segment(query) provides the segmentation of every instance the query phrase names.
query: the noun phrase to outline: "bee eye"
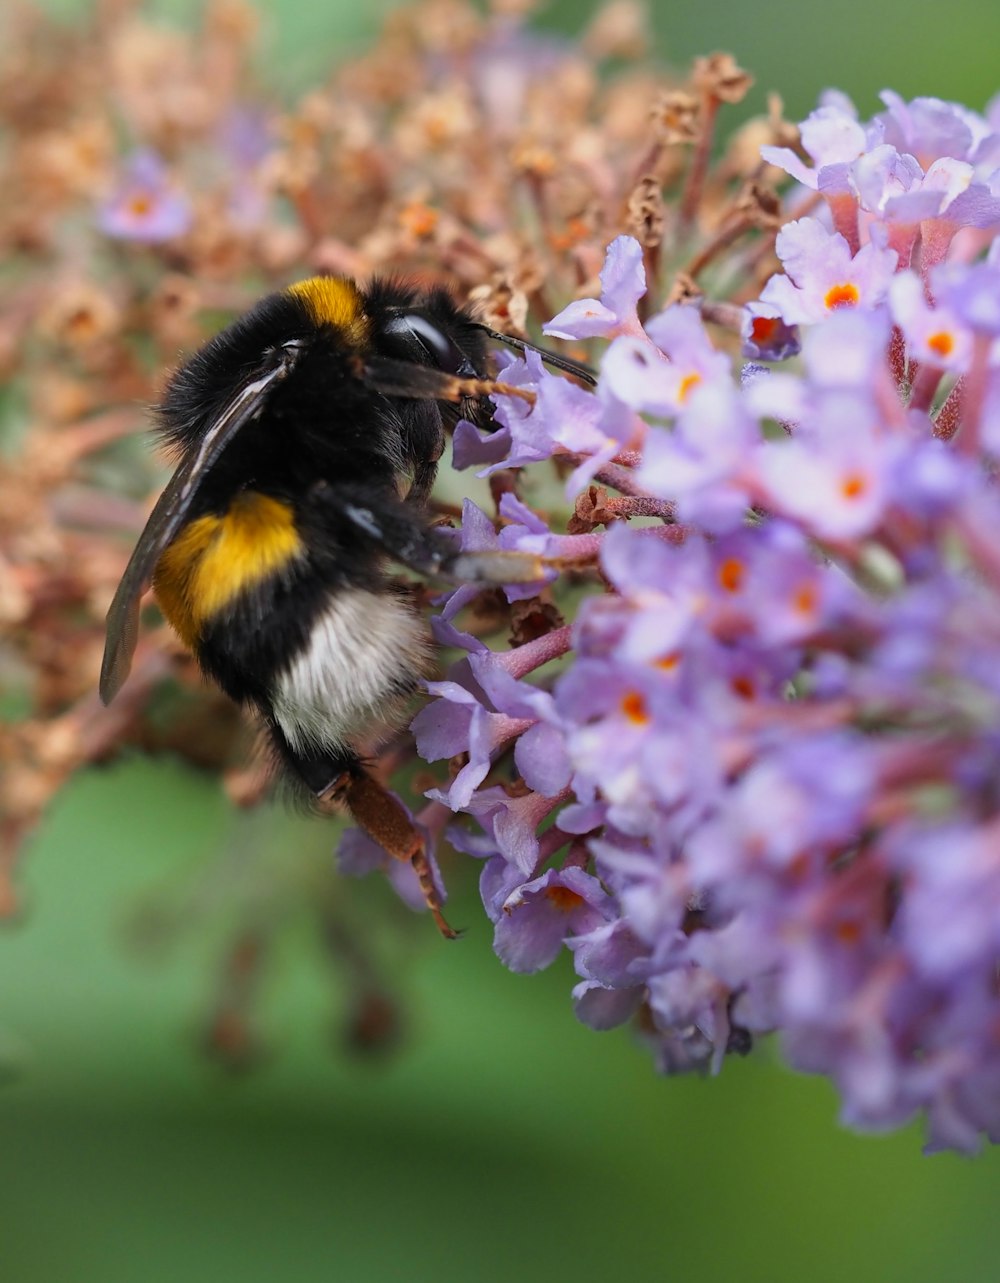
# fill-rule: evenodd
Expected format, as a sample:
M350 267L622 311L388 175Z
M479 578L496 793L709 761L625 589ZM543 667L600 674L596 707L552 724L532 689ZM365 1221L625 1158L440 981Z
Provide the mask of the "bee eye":
M469 357L450 336L421 313L409 312L396 314L386 323L383 333L388 340L390 348L398 348L400 355L407 359L434 366L444 372L465 377L475 377L477 372Z

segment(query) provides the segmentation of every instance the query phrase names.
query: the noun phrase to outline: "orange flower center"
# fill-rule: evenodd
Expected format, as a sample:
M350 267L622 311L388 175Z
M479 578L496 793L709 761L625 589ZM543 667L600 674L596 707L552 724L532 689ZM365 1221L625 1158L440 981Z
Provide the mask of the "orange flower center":
M860 296L857 287L851 283L845 283L832 286L826 293L824 301L828 310L834 310L840 308L853 307L858 304Z
M860 925L856 920L846 919L838 922L834 929L835 938L840 942L847 945L852 945L858 943L862 934Z
M793 604L795 609L803 614L814 614L817 604L818 596L815 585L807 583L799 586L793 596Z
M760 344L765 344L771 340L777 331L779 323L779 318L759 316L753 318L751 325L751 335L754 341Z
M756 693L756 689L755 684L749 676L743 675L732 678L730 684L733 691L737 696L743 699L750 700L754 698Z
M738 592L743 584L745 573L744 563L735 558L728 558L719 566L718 578L721 585L727 592L734 593Z
M862 474L857 472L845 474L841 481L840 490L845 499L854 500L862 496L868 488L867 478Z
M648 724L650 717L644 698L639 692L632 691L627 693L621 701L621 709L627 719L634 724L639 726Z
M580 894L564 886L554 885L546 888L544 893L554 908L563 913L568 913L583 905L585 901Z
M680 385L678 395L680 401L684 402L690 393L702 380L702 376L696 372L692 372L683 378Z
M133 195L128 202L128 208L130 213L138 218L142 218L148 215L153 209L153 198L147 193L141 192Z
M938 356L945 357L949 356L955 347L953 334L946 331L941 331L927 337L927 347Z

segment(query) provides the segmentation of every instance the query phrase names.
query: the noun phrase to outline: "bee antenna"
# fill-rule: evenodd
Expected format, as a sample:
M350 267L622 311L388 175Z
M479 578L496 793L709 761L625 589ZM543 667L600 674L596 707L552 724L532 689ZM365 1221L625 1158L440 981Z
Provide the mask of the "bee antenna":
M590 386L596 386L597 380L593 371L586 365L519 338L499 332L478 321L472 323L494 340L522 353L530 351L538 354L544 362L553 367L573 375Z

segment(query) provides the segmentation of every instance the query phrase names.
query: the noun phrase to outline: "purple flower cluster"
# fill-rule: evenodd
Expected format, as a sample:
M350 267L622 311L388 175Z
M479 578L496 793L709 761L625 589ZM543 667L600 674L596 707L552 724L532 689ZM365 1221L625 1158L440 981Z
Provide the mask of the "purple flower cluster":
M163 244L188 235L196 225L196 203L189 189L158 152L149 147L140 147L126 156L111 188L97 209L96 224L103 234L117 240L149 245ZM269 119L263 111L246 106L236 106L222 119L207 153L211 163L205 162L203 167L224 194L224 208L235 230L246 234L260 229L265 219L270 195L260 179L260 168L271 147Z
M967 1150L1000 1137L1000 492L1000 101L985 116L930 98L907 103L887 92L884 111L864 125L843 97L830 97L801 127L808 166L795 152L766 147L765 159L790 173L811 213L785 224L775 244L783 269L743 313L742 369L689 304L639 320L646 284L639 244L623 236L608 248L600 298L575 301L546 327L552 337L601 341L599 386L592 393L545 369L535 356L508 361L501 377L535 398L498 397L494 434L460 424L453 446L456 466L518 470L527 495L553 475L545 460L562 460L570 505L593 483L617 492L587 531L542 518L519 493L504 493L495 522L468 501L460 537L468 549L494 545L542 554L551 568L550 596L574 621L505 651L491 649L462 621L476 590L462 586L446 598L436 624L439 640L464 651L412 724L419 756L453 766L430 806L468 817L447 829L453 846L483 861L481 888L499 956L515 972L538 971L568 948L579 980L572 994L578 1018L599 1030L635 1018L661 1069L719 1068L728 1051L746 1051L755 1035L779 1030L789 1063L835 1081L849 1125L884 1130L925 1113L931 1146ZM538 585L508 589L510 600L538 594Z

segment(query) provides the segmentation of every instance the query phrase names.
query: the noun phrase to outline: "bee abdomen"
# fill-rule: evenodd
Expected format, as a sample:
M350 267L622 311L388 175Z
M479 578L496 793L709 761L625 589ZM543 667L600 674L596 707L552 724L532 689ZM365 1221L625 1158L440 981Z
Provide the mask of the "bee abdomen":
M270 715L294 753L307 754L317 748L352 749L367 735L375 737L396 726L406 695L412 692L421 676L428 671L431 649L426 626L408 598L392 592L344 586L331 594L316 615L306 639L274 677L269 694Z

